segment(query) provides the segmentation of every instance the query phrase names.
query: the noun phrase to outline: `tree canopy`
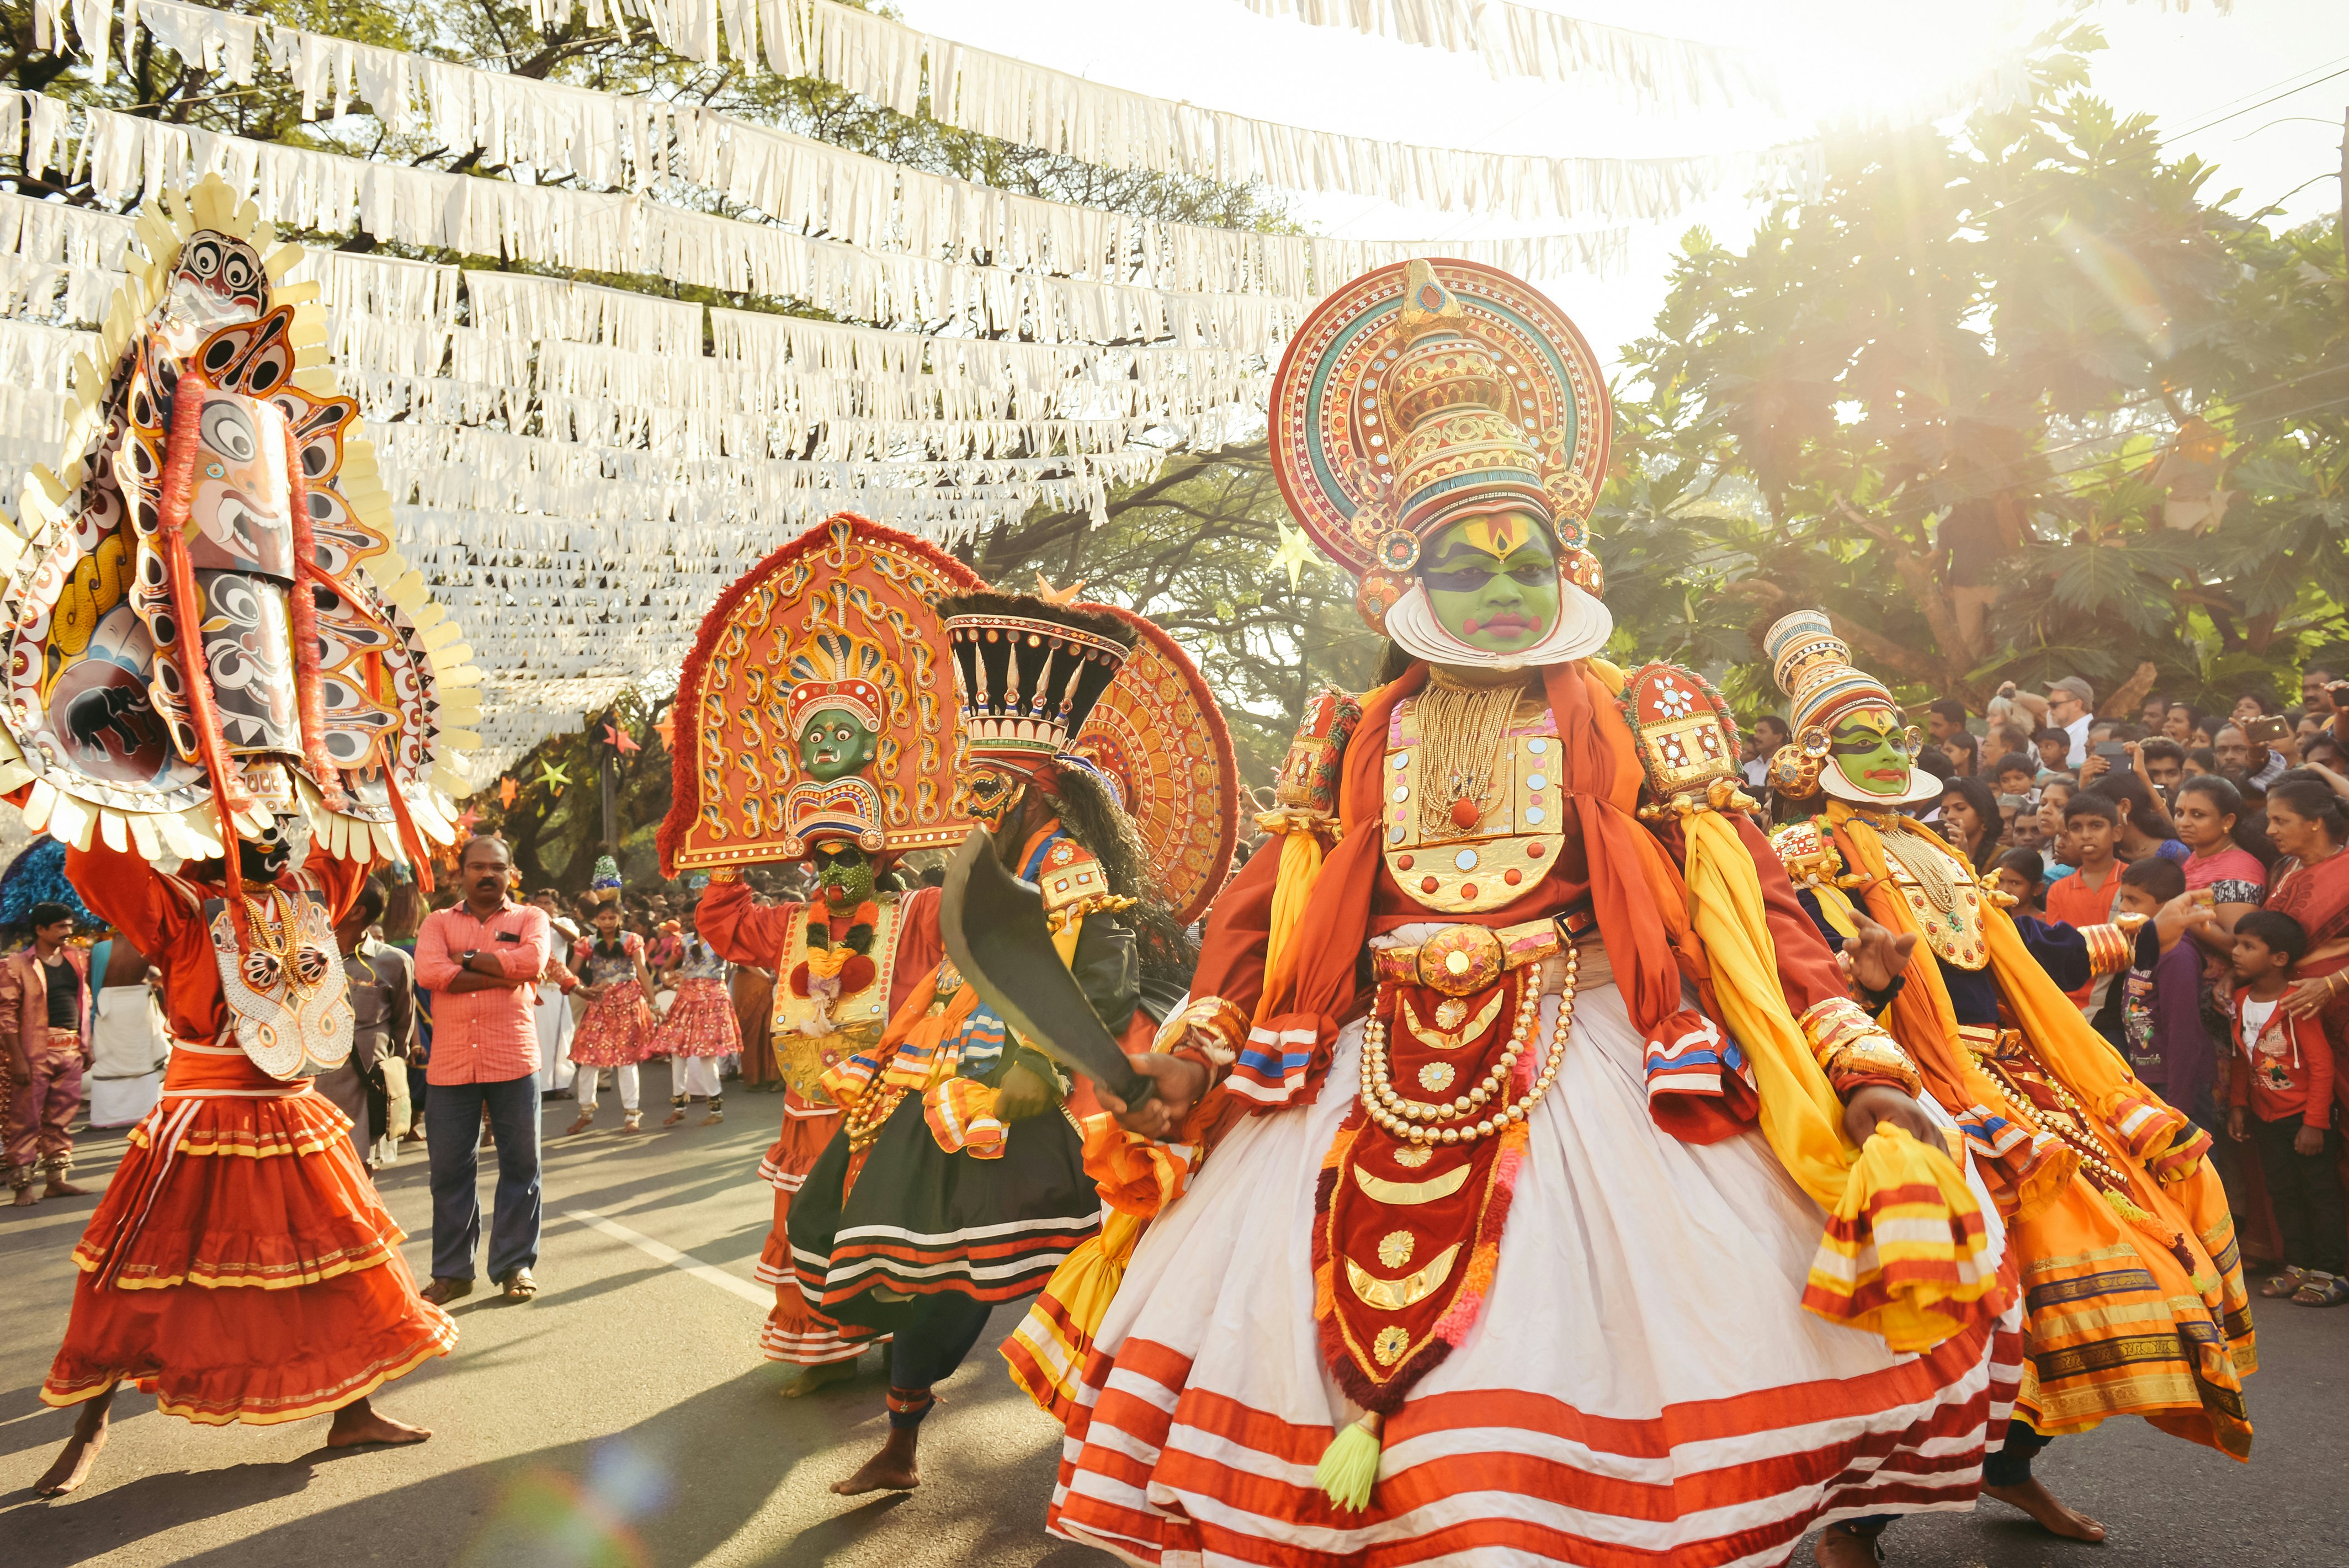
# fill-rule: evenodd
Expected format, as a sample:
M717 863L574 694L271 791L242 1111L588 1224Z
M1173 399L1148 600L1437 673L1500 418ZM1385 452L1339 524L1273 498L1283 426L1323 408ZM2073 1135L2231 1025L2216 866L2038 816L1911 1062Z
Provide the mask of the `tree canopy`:
M2264 211L2240 215L2200 159L2166 157L2149 115L2120 115L2088 88L2095 28L2077 23L2043 40L2025 101L1973 114L1953 136L1929 129L1834 149L1818 194L1776 203L1743 252L1691 232L1652 333L1632 345L1617 419L1619 465L1594 523L1619 624L1643 655L1677 657L1728 673L1738 695L1776 707L1754 634L1788 608L1826 607L1871 670L1915 696L1959 696L1979 706L2002 682L2083 674L2104 694L2148 662L2158 691L2214 709L2245 688L2282 693L2314 652L2349 637L2344 465L2349 463L2349 308L2338 220L2276 233Z

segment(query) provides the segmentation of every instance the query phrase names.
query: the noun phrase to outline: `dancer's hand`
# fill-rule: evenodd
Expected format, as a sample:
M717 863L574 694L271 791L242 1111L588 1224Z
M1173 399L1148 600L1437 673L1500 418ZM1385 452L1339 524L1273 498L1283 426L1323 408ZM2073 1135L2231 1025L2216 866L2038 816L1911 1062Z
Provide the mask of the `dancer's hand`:
M1154 1053L1129 1055L1129 1061L1135 1070L1153 1079L1157 1091L1153 1099L1133 1108L1098 1083L1094 1084L1097 1099L1125 1130L1164 1142L1176 1133L1209 1085L1206 1068L1188 1058Z
M1049 1088L1040 1075L1023 1064L1015 1062L1005 1070L999 1082L995 1108L996 1118L1008 1123L1033 1117L1050 1108L1051 1098Z
M1837 960L1846 975L1864 991L1878 995L1890 988L1897 977L1904 973L1919 939L1913 932L1896 934L1855 908L1856 935L1847 939Z
M1866 1085L1853 1093L1844 1117L1846 1133L1855 1146L1863 1145L1879 1123L1888 1123L1902 1130L1928 1148L1948 1150L1942 1129L1929 1118L1914 1098L1887 1085Z

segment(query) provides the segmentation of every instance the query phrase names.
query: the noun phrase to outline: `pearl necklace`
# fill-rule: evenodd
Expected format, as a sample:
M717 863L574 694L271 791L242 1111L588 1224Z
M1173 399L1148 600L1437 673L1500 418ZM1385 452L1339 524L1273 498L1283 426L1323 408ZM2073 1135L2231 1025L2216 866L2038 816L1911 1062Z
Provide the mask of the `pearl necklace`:
M1523 1121L1549 1088L1562 1064L1575 1003L1578 954L1570 944L1566 950L1567 969L1546 1060L1526 1097L1513 1103L1494 1104L1506 1099L1512 1069L1535 1035L1541 991L1529 975L1512 1023L1509 1041L1496 1064L1479 1085L1448 1102L1428 1103L1405 1099L1393 1088L1387 1049L1387 1026L1375 1009L1365 1026L1361 1065L1361 1098L1369 1117L1393 1138L1414 1144L1465 1144L1484 1139ZM1489 1108L1493 1112L1472 1123L1465 1120Z

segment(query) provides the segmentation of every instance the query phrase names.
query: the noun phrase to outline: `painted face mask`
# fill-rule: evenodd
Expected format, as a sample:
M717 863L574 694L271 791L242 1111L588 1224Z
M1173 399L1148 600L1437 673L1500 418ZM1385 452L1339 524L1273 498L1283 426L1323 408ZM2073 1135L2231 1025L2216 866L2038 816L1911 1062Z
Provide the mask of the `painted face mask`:
M958 776L953 811L981 824L991 831L999 831L1016 811L1024 795L1026 781L1017 774L1003 769L977 765Z
M1518 653L1542 641L1557 624L1560 598L1556 552L1547 533L1529 513L1513 511L1464 519L1439 532L1424 552L1420 575L1439 624L1454 636L1479 650L1498 654Z
M811 779L824 785L863 770L872 764L877 753L879 732L843 707L823 707L809 715L800 731L797 745L802 769Z
M1862 794L1889 799L1905 795L1910 789L1912 760L1921 747L1921 738L1914 727L1903 726L1899 716L1889 709L1871 707L1851 710L1838 718L1829 729L1830 762L1847 783Z

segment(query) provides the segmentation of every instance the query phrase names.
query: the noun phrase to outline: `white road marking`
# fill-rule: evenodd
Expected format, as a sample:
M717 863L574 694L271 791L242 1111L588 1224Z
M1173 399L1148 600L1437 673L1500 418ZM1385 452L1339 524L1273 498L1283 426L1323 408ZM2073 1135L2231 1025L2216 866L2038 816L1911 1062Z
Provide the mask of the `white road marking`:
M566 1211L567 1215L599 1232L636 1248L661 1263L732 1294L763 1309L774 1305L772 1290L744 1280L713 1265L699 1263L674 1248L591 1211L576 1208Z

